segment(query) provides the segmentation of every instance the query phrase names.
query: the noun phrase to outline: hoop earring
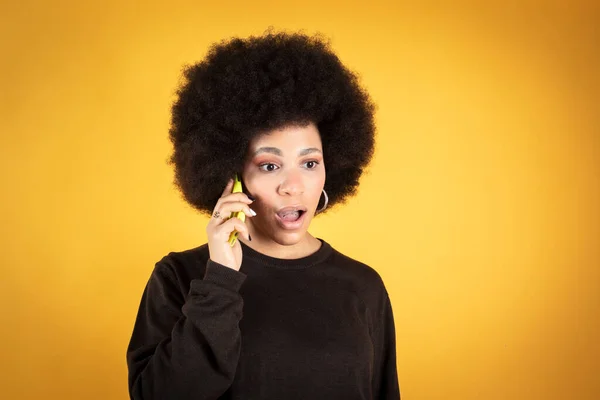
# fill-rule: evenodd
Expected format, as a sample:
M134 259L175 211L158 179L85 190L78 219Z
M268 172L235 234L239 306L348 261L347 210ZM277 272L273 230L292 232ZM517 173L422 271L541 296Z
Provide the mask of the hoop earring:
M323 206L318 210L317 210L316 214L318 214L320 213L327 207L328 203L328 196L324 189L323 188L323 193L325 197L325 202Z

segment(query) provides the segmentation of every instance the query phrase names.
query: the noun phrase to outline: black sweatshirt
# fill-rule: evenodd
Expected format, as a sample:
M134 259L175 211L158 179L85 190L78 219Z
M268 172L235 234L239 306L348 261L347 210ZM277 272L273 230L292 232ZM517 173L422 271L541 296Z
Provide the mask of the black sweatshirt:
M338 252L321 238L322 245L314 254L298 259L279 259L262 254L242 243L243 261L239 272L209 260L208 245L166 255L156 265L145 288L126 355L129 372L129 391L132 399L195 399L278 400L311 399L344 400L400 398L396 366L395 331L391 304L384 284L375 270Z

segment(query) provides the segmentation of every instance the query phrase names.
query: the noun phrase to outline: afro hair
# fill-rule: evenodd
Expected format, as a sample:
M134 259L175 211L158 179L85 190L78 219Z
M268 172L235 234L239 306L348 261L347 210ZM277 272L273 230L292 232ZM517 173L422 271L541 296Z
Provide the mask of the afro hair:
M183 73L184 81L178 89L172 112L169 134L174 150L168 162L175 167L174 183L188 203L203 214L210 215L228 180L243 167L248 145L255 136L268 131L292 125L305 125L312 122L317 126L321 138L326 169L325 189L329 199L327 210L356 194L360 177L373 157L375 137L374 111L376 107L354 73L348 70L330 48L329 43L319 35L309 36L302 33L274 33L269 30L263 36L224 40L211 46L204 60L196 64L185 66Z

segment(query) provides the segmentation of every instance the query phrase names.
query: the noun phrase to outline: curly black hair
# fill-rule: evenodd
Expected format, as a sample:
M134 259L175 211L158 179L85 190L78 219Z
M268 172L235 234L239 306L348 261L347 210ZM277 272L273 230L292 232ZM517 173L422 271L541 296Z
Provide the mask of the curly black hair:
M301 33L274 33L269 29L262 36L224 40L211 46L205 59L197 64L185 66L183 74L185 81L179 88L173 105L169 136L175 150L167 162L175 167L174 183L188 203L203 214L210 215L229 178L242 169L249 142L258 134L293 125L316 124L321 137L326 171L325 189L329 199L327 210L356 194L360 177L373 158L375 133L374 114L376 107L355 73L348 70L330 48L330 43L319 34L312 36Z

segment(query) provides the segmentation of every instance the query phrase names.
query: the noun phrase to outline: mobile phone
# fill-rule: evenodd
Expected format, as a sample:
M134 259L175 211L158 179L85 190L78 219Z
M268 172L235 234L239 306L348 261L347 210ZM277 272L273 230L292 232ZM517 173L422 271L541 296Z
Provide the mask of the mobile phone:
M232 188L232 193L237 193L243 191L242 183L237 174L235 174L234 181L233 190ZM237 212L231 212L231 218L235 217L239 219L243 222L245 221L245 213L241 211ZM234 246L236 239L237 241L238 232L234 230L230 235L228 241L232 247Z

